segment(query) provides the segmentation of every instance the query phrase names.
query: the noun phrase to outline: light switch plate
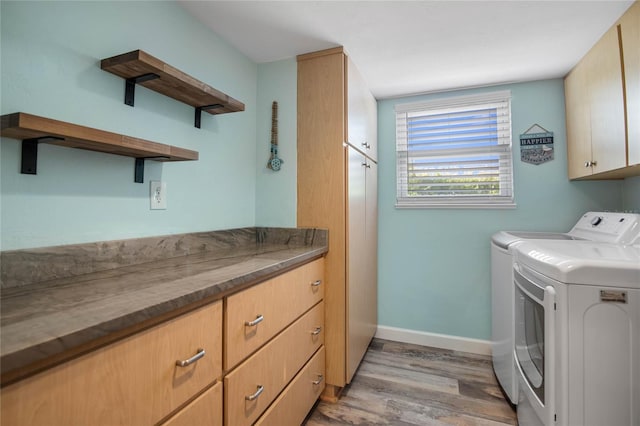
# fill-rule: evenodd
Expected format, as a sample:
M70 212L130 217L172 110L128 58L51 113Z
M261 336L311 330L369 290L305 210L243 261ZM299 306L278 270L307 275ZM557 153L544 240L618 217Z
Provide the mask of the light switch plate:
M158 181L150 181L150 209L154 210L161 209L167 209L167 202L166 195L167 197L166 186L166 182Z

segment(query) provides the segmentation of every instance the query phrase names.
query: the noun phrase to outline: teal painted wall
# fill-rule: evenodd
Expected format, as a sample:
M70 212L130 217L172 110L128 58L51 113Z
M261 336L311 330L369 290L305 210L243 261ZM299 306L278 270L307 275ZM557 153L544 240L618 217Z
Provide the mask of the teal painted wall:
M491 339L490 236L498 230L534 230L567 231L583 212L591 210L612 210L622 208L622 181L569 182L567 176L566 142L563 83L560 79L378 101L379 149L379 323L385 326L480 339ZM462 95L510 88L512 95L512 123L514 150L514 179L517 208L505 210L445 209L395 210L395 104L421 101L438 97ZM522 163L519 159L519 135L536 123L554 133L555 161L538 166Z
M625 179L623 185L623 209L626 211L631 211L635 212L640 213L640 176L629 178Z
M1 25L1 114L20 111L199 151L201 160L192 162L162 163L147 161L144 184L133 183L133 158L41 144L37 176L19 174L20 142L3 137L0 147L1 210L0 241L2 250L247 226L256 224L256 110L258 66L200 23L175 2L18 2L2 1L0 5ZM213 116L204 113L201 130L193 127L194 108L141 87L136 90L136 106L132 108L123 104L124 80L100 69L99 60L136 49L141 49L246 104L245 112ZM167 181L169 209L150 211L149 206L149 183L152 179ZM294 155L287 151L288 165L295 165ZM287 200L287 209L296 201ZM262 151L259 162L267 159ZM295 92L295 84L287 93Z
M261 226L296 227L297 176L297 63L295 58L258 65L257 133L256 138L257 153L256 214L256 225ZM278 155L284 162L280 170L276 172L266 167L270 155L271 111L273 101L278 101Z
M295 226L296 184L296 59L256 65L189 15L177 4L168 2L0 2L1 114L22 111L200 151L199 162L167 163L146 162L145 184L133 184L133 159L42 144L37 177L19 174L20 143L4 138L0 144L0 246L2 250L256 225L273 226ZM379 101L379 251L380 325L483 339L490 338L489 237L499 229L568 230L580 213L587 210L640 209L639 178L608 182L569 182L566 178L566 155L562 80L554 80L432 95ZM508 88L513 91L513 139L535 122L555 133L555 162L533 167L514 160L517 210L395 210L395 125L393 107L396 103ZM99 59L140 48L245 103L245 112L218 116L204 114L202 130L193 128L193 109L142 87L137 89L135 109L122 104L124 81L99 69ZM271 101L279 101L280 154L286 162L277 174L265 167L269 152ZM149 180L165 180L168 186L168 210L149 211Z

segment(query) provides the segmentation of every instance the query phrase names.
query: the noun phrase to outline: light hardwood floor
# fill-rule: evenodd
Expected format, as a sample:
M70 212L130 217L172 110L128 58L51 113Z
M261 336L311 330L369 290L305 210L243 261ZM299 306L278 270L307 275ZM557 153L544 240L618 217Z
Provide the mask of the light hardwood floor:
M517 424L515 412L503 396L492 370L491 357L383 340L374 338L352 382L343 391L340 400L336 404L318 402L305 421L305 426L328 425L470 425L493 426Z

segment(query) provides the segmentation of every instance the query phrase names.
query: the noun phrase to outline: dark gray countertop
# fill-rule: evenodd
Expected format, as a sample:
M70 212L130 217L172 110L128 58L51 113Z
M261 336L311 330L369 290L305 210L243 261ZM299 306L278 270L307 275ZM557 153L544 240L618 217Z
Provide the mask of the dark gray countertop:
M234 239L232 244L218 244L215 249L201 250L194 253L136 264L16 286L4 286L0 300L1 371L6 383L6 373L26 368L30 365L46 363L47 359L61 359L65 353L73 353L74 349L94 341L115 336L121 337L141 324L152 324L153 320L192 306L215 300L320 257L326 253L328 249L326 231L312 230L313 236L295 239L280 238L251 238L255 228L239 230L243 237ZM3 261L10 260L12 252L3 257ZM216 234L206 234L207 238L218 238ZM317 231L324 233L318 239ZM227 239L230 231L224 231Z

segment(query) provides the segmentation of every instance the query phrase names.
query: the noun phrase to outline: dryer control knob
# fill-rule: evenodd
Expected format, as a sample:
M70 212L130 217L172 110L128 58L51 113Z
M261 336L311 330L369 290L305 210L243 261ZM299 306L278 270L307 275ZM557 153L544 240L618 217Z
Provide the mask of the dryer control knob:
M591 220L591 224L594 226L598 226L602 221L604 219L600 216L596 216Z

